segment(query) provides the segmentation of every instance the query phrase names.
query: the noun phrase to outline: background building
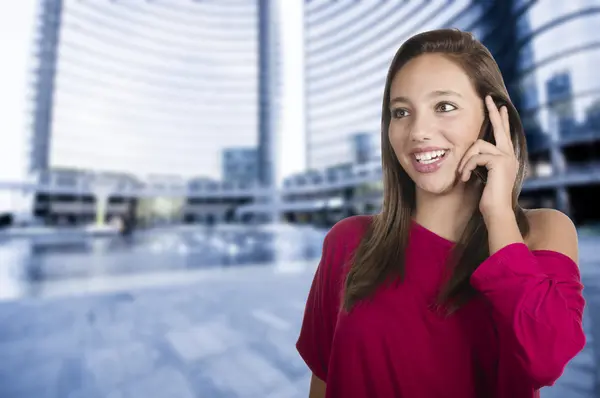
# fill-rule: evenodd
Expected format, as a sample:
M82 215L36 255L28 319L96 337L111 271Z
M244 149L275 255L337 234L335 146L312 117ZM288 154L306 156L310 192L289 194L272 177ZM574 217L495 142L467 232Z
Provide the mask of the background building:
M27 155L29 162L28 167L29 171L47 170L49 166L51 130L51 123L53 111L55 82L59 47L61 22L63 6L63 0L40 2L38 13L39 23L39 31L36 36L37 50L35 60L34 100L32 112L32 130L28 142L29 146Z
M288 204L284 206L286 217L293 220L325 220L328 225L351 214L377 212L381 205L380 127L381 123L381 103L387 70L398 47L411 36L421 31L445 27L452 27L470 31L491 48L498 48L514 39L511 2L455 1L409 2L405 1L371 2L305 2L306 111L307 177L293 176L286 181L283 197ZM510 75L514 70L515 55L512 51L498 61Z
M270 15L269 1L227 2L142 2L104 1L98 2L53 0L43 2L40 13L34 130L30 160L30 169L63 168L130 173L138 176L165 173L191 177L199 175L222 179L221 154L225 148L236 146L258 147L268 166L268 144L275 108L270 105L277 97L276 41L272 39L276 25L273 20L261 21Z
M480 36L491 29L485 17L490 7L489 2L454 1L450 2L439 1L425 2L391 1L381 2L357 1L353 2L306 2L305 7L305 56L306 68L307 164L309 169L319 169L354 160L354 145L353 136L356 131L372 134L374 143L379 143L382 93L388 68L394 54L401 43L419 31L449 26L475 31Z
M28 141L29 170L40 176L67 169L88 175L128 175L154 186L157 175L174 176L185 179L210 179L229 184L273 184L273 133L278 121L277 103L280 88L278 50L277 8L268 0L240 2L149 2L48 0L40 3L35 76L35 89L32 134ZM71 201L66 192L58 199L48 192L36 199L36 214L42 215L40 201ZM110 196L124 196L124 192L113 192ZM232 150L233 147L254 148L249 150ZM177 191L174 195L185 196L187 192ZM133 190L126 195L135 197Z
M501 69L512 101L520 112L530 152L528 178L523 189L522 202L525 207L555 207L567 213L578 223L598 221L600 211L583 204L599 193L600 170L598 159L598 93L595 87L600 80L592 74L599 55L596 36L589 33L600 20L597 7L588 1L567 4L548 1L533 2L518 0L493 2L473 0L417 2L395 1L382 2L307 2L305 6L307 165L312 185L304 188L306 195L298 191L302 178L297 175L287 181L285 198L295 203L287 207L312 213L327 211L326 197L337 197L340 183L330 179L330 169L349 164L351 171L343 184L349 191L342 206L348 209L347 214L377 211L381 203L381 191L379 167L381 103L386 74L392 58L400 44L417 32L446 27L470 31L490 49ZM357 151L359 140L372 136L374 159L361 166L363 156ZM356 130L364 132L356 137Z
M222 173L224 181L233 183L250 185L258 181L258 168L259 166L258 161L259 157L256 148L229 148L224 150L222 159L223 171Z
M275 2L260 0L252 2L188 2L180 3L72 2L56 0L44 2L40 13L39 60L30 153L32 170L61 169L108 172L136 176L165 173L189 178L214 180L227 201L234 187L246 189L247 184L273 185L277 161L280 81L279 40ZM381 200L379 160L381 98L387 69L398 46L416 32L443 27L454 27L473 32L494 54L512 99L521 114L529 146L530 166L522 197L524 206L557 208L570 214L577 223L599 219L600 211L582 204L598 191L598 100L593 66L598 59L598 50L592 30L599 17L597 8L589 1L568 5L551 2L466 0L415 2L399 1L380 2L304 1L304 25L306 172L288 176L281 193L283 213L289 218L291 210L326 213L332 197L337 217L324 217L332 221L349 214L378 210ZM249 191L242 200L248 212L263 213L275 208L267 197L254 201ZM125 32L131 40L118 40ZM205 201L200 193L193 201Z
M521 53L515 75L509 86L513 91L522 93L521 114L526 124L531 166L529 183L523 194L523 200L534 206L555 207L569 213L577 224L597 222L600 217L600 209L587 203L600 194L600 170L598 165L600 131L595 121L597 117L595 109L598 102L600 80L595 72L595 66L600 60L600 49L594 28L600 21L600 10L595 1L565 2L543 1L531 2L520 0L514 2L517 39L511 46Z

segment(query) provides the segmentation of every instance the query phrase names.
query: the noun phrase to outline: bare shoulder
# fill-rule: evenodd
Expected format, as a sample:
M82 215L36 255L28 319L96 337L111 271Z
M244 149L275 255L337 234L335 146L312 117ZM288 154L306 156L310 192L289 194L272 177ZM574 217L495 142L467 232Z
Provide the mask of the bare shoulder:
M578 261L578 240L576 227L571 219L565 214L557 210L548 208L534 209L524 211L530 224L530 233L526 240L528 247L532 250L549 250L558 252L567 256L577 263Z

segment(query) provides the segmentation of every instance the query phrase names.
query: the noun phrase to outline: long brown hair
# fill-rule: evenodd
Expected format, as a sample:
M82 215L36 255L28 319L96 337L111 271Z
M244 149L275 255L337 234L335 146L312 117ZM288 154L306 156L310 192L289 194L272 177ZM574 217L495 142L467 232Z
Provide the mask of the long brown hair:
M400 69L410 60L422 54L439 53L460 65L470 78L480 98L490 94L498 106L507 105L511 129L511 135L519 165L518 173L513 190L513 208L522 234L526 237L530 228L523 210L518 202L526 167L527 151L523 127L518 113L511 101L498 66L489 50L471 34L455 29L441 29L420 33L407 40L397 51L389 68L385 85L382 108L381 137L383 180L383 202L382 211L374 216L354 255L346 281L343 300L343 308L349 312L355 303L372 295L378 287L392 276L404 277L405 257L412 216L416 207L415 184L399 163L388 138L388 130L391 117L389 108L391 82ZM475 293L468 280L474 271L489 255L488 234L482 215L477 208L471 216L461 237L453 247L448 260L448 277L438 297L438 303L451 313L469 300ZM487 114L479 136L495 143ZM479 195L483 190L483 184L479 184ZM486 173L480 169L483 179Z

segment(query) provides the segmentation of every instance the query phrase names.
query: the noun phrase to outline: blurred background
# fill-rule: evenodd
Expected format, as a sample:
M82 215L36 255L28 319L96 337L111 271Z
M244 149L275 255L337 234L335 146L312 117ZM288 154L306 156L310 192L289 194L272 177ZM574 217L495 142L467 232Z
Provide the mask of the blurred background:
M531 164L521 199L525 207L553 207L567 213L579 227L581 270L587 302L585 325L588 343L555 386L543 390L542 397L600 397L600 255L600 76L600 1L596 0L23 0L0 2L0 344L0 398L242 397L307 398L309 373L294 348L310 283L320 256L323 236L334 223L347 216L380 212L382 198L380 135L381 102L387 67L401 42L418 32L446 26L471 31L493 52L526 128Z

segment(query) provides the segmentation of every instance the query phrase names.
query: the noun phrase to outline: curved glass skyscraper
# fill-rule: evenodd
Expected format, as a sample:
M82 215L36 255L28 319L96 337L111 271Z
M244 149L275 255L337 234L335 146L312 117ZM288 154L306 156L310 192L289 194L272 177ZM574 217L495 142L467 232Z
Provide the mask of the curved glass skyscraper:
M593 5L598 3L593 1L567 2L529 2L522 0L516 2L515 7L524 9L517 14L517 39L513 46L521 53L513 89L521 91L523 100L522 107L523 117L528 119L532 125L538 125L541 133L563 142L576 140L576 137L587 139L590 135L591 120L597 112L600 80L597 76L595 67L600 59L599 34L595 34L595 27L600 21L600 8ZM537 153L549 144L542 142L531 142L532 152Z
M520 55L511 89L522 94L521 114L527 131L531 162L531 175L540 179L532 193L527 193L538 206L553 206L569 212L576 221L600 218L600 211L586 203L600 193L600 164L598 156L600 152L600 79L596 72L600 56L600 35L596 27L600 22L600 8L595 1L563 2L528 1L520 0L515 2L517 39L513 45Z
M222 178L224 153L238 148L242 151L268 149L266 130L270 129L272 85L268 80L275 72L268 57L273 57L270 27L268 1L146 1L142 2L56 0L44 2L40 15L39 69L37 74L36 125L32 142L32 169L59 168L123 172L139 175L158 174ZM257 156L263 161L268 156Z
M371 155L376 155L379 150L379 140L382 96L387 70L395 52L404 41L417 32L443 27L456 27L469 30L481 37L487 32L486 6L466 0L450 1L395 1L380 2L356 1L352 2L318 1L307 2L305 7L307 119L307 166L312 169L320 169L342 163L354 162L364 158L364 145L372 148Z
M600 21L600 8L593 1L563 2L516 0L490 1L477 0L389 1L383 2L314 0L305 2L305 18L307 162L308 168L321 170L341 164L362 163L379 155L380 147L381 102L387 69L396 50L409 37L419 32L444 27L453 27L471 32L489 48L499 65L511 97L520 112L527 136L531 166L523 197L530 205L556 207L572 215L576 220L584 214L573 214L573 208L590 210L589 206L573 206L572 202L584 197L581 187L596 191L598 186L600 143L600 102L597 87L600 83L594 72L600 56L599 36L594 28Z

